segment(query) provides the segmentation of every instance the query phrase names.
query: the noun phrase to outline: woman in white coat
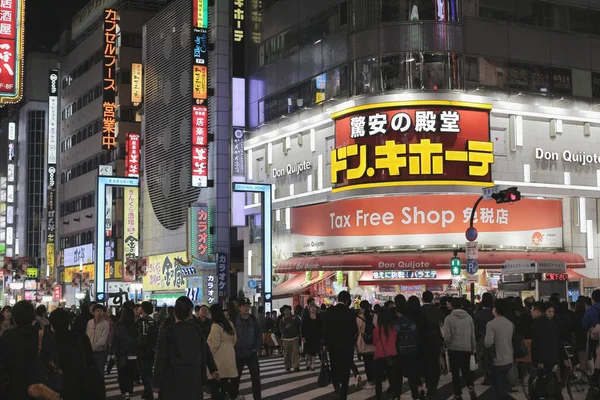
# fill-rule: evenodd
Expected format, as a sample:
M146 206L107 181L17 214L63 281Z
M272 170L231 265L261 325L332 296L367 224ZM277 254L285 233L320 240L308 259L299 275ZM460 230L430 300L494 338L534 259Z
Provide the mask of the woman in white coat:
M231 384L230 380L238 376L234 347L237 339L236 332L233 325L229 320L225 318L221 304L215 304L210 307L210 312L213 323L207 341L218 369L220 377L220 381L210 380L209 382L211 386L211 399L218 400L223 400L228 392L231 396Z

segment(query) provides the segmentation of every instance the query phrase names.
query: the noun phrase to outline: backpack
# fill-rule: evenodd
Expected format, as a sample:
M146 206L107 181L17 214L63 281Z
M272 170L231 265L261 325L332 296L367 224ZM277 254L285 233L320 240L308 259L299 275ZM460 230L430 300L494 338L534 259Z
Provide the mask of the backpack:
M137 346L140 353L145 354L151 353L155 350L157 342L158 334L158 328L156 322L152 319L140 318L138 327Z
M405 324L397 325L397 336L396 345L397 353L398 357L412 357L418 355L418 349L419 339L417 330L413 328L413 324Z
M372 316L369 320L359 316L358 318L359 318L365 322L365 326L364 331L362 334L363 341L367 344L373 344L373 335L375 327Z

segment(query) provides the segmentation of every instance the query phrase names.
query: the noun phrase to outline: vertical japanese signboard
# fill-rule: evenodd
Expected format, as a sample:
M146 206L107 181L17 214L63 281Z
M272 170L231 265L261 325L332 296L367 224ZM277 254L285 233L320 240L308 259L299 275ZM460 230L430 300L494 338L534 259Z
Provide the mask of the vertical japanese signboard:
M55 251L56 223L56 170L57 156L58 94L58 70L54 69L49 71L48 89L49 101L47 152L47 187L46 210L46 229L47 233L46 242L46 263L48 268L49 276L54 278L55 264L55 259L54 255Z
M102 104L103 110L102 139L102 143L103 149L108 150L115 148L116 144L116 111L115 107L116 87L116 58L117 18L117 11L113 9L104 9L104 48L103 71L103 100Z
M244 177L245 175L245 161L244 142L245 144L244 130L241 128L233 128L233 152L232 156L233 160L233 168L232 175Z
M196 187L208 187L208 136L209 128L208 89L209 70L208 65L208 0L192 0L193 5L191 58L192 62L192 132L191 155L191 186Z
M189 230L190 234L189 239L189 247L192 259L194 259L205 262L208 261L210 252L210 219L208 206L204 204L194 204L189 209Z
M126 138L126 145L125 172L127 177L139 178L140 162L140 134L136 133L127 133Z
M22 87L24 50L24 12L25 0L0 0L0 105L15 103L21 100L23 88Z
M11 204L15 202L14 196L15 196L14 184L11 183L16 181L16 173L17 157L16 146L17 142L16 125L14 122L9 122L8 127L8 155L7 176L6 181L10 182L6 185L6 191L4 201L10 204L6 204L6 216L5 245L6 243L5 252L6 256L11 257L13 256L13 240L12 238L14 222L14 208ZM12 217L9 219L8 211L9 207L12 209ZM10 242L9 239L9 231L11 235Z
M143 83L142 76L143 72L142 71L142 64L136 63L132 63L131 72L131 103L142 103L142 81Z
M138 187L125 187L124 215L125 219L124 227L125 225L124 234L124 250L123 261L125 262L129 259L137 257L139 254L139 191Z
M244 77L245 63L244 61L245 57L245 4L247 0L233 0L232 9L232 36L233 40L232 45L232 76L242 78Z
M218 289L218 299L219 303L223 303L227 301L228 295L228 284L229 268L228 255L224 253L218 253L217 258L217 267Z

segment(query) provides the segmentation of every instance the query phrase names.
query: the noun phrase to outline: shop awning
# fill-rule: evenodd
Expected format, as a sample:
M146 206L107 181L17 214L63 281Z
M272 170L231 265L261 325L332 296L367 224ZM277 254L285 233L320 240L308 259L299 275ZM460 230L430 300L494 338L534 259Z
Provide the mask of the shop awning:
M296 275L274 288L273 293L273 298L280 298L284 296L291 296L297 293L301 292L305 290L311 286L318 283L327 278L333 275L336 271L326 271L321 278L317 277L306 283L306 277L305 273L300 273Z
M408 285L432 285L451 284L452 278L450 270L438 270L436 278L432 279L422 278L424 279L375 279L372 272L368 271L364 272L358 282L359 286L365 286Z
M439 252L363 253L298 257L291 258L281 261L274 270L279 273L298 273L306 271L371 270L416 269L449 269L453 251L441 251ZM478 261L480 268L485 269L500 269L506 260L524 259L535 261L557 260L566 262L567 268L585 268L585 260L579 254L563 252L528 252L480 251ZM465 253L459 253L462 264L466 264Z

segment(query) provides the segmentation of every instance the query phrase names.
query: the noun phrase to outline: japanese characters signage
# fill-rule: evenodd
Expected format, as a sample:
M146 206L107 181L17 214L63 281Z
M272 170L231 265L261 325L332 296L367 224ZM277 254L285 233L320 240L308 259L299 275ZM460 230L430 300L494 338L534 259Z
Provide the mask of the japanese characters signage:
M116 85L116 58L117 18L117 11L113 9L105 9L104 22L104 49L103 72L103 101L102 105L103 109L102 142L103 149L108 150L113 149L116 145L116 112L115 107Z
M199 66L195 65L193 68L193 98L200 100L207 100L208 68L205 66Z
M360 247L396 246L399 242L406 246L421 246L450 245L464 242L464 232L468 228L472 207L478 197L473 195L421 195L417 196L404 196L350 199L304 207L299 207L291 209L291 224L292 242L297 252L307 252ZM533 247L538 248L562 248L562 202L558 200L523 199L519 202L508 205L485 201L479 205L474 221L479 233L478 241L480 245Z
M207 169L208 165L208 146L192 146L192 186L197 187L208 187L208 173Z
M59 284L53 288L53 300L56 301L60 301L62 298L62 286Z
M545 67L547 66L520 64L511 63L509 70L509 74L508 85L512 88L545 93L565 94L569 95L572 94L572 73L571 69Z
M192 106L192 121L193 125L192 134L192 146L208 146L208 110L207 106Z
M184 290L186 286L185 278L181 271L181 267L175 262L175 258L186 258L185 252L180 252L171 254L151 256L148 257L148 267L146 276L143 277L143 286L145 291L168 291L180 289Z
M233 176L245 176L245 158L244 145L245 141L244 130L241 128L233 128L233 152L232 156L233 160Z
M63 262L65 267L73 266L77 266L81 263L85 264L89 264L94 262L94 250L93 244L88 244L64 249L64 260Z
M58 113L58 70L52 69L49 73L49 103L48 124L47 163L50 165L55 165L57 157L57 135Z
M389 271L373 271L372 274L373 279L437 279L437 270L425 270L419 269L421 270L411 270Z
M46 260L51 272L50 276L53 276L55 266L54 257L55 247L56 225L56 167L53 165L49 165L47 169L47 189L46 212L47 235L46 239L47 247L46 254L47 252Z
M245 64L244 60L245 56L245 7L247 0L232 0L232 39L233 37L232 46L232 76L243 78L244 76L244 68Z
M22 81L24 50L24 6L25 0L0 0L0 105L14 103L20 101L22 94Z
M226 301L228 297L228 286L229 266L228 255L224 253L218 253L217 256L218 295L218 300L220 304Z
M192 14L193 22L193 26L201 28L208 28L208 0L192 0L193 8L193 16Z
M202 28L192 27L192 36L193 40L192 47L193 54L192 55L193 64L200 66L206 66L208 63L208 55L207 51L208 39L208 33L206 28Z
M125 198L124 201L124 252L123 261L139 256L138 244L139 240L139 191L138 187L127 187L123 189Z
M210 218L208 206L203 204L197 204L191 206L189 209L189 227L190 231L189 240L189 248L191 252L191 257L197 260L206 262L208 260L210 252Z
M126 140L126 149L125 168L125 172L127 177L134 177L138 179L140 170L140 134L136 133L127 133Z
M61 279L61 282L71 283L75 277L80 272L79 265L74 267L64 268L64 279ZM95 279L95 273L93 264L84 264L82 270L84 275L88 275L91 281Z
M217 303L219 300L217 277L217 269L214 263L207 263L199 269L199 276L188 278L188 285L189 289L185 292L190 294L190 298L194 297L194 301L196 301L210 305Z
M47 243L46 252L46 262L48 267L49 277L54 277L56 265L55 260L55 243Z
M132 63L131 72L131 103L142 103L142 64L136 63Z
M385 107L371 106L365 111L346 110L334 115L336 127L336 147L331 153L331 180L336 191L379 186L422 185L491 185L491 165L494 161L493 144L489 140L489 105L473 104L465 105L439 101L440 105Z

